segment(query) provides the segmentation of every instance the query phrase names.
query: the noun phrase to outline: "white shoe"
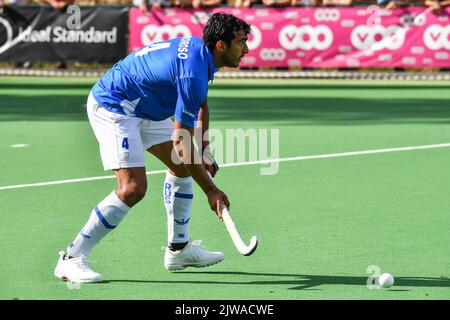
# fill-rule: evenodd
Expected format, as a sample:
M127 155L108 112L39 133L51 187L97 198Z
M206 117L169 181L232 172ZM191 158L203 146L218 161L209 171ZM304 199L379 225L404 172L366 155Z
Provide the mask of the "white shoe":
M188 267L196 267L196 268L209 266L218 263L224 259L224 254L221 252L213 252L207 251L203 245L201 244L202 240L196 240L194 241L189 241L187 245L182 250L178 251L172 251L167 247L165 247L165 254L164 265L166 269L170 271L175 270L182 270Z
M88 264L87 260L85 256L76 257L68 259L67 254L63 251L59 252L60 257L58 261L57 265L54 271L54 275L59 278L65 280L75 283L83 283L100 282L103 280L102 275L91 270Z

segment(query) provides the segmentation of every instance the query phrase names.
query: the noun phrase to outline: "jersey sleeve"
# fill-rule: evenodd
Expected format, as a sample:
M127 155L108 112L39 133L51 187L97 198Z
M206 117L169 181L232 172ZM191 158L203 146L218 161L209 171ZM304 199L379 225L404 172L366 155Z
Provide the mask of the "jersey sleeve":
M179 122L186 126L194 128L195 122L198 118L199 109L207 96L208 86L208 82L204 79L192 77L179 78L177 82L178 95L176 107L175 112L175 119Z

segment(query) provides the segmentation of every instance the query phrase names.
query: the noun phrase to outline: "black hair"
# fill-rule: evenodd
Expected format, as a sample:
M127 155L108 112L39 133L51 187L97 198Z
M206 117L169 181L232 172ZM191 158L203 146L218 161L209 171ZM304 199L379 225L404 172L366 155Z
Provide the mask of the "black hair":
M214 50L216 43L220 40L224 41L227 45L231 46L231 42L242 29L247 35L251 33L251 26L244 21L230 14L228 14L221 12L219 12L212 15L209 19L203 31L203 36L204 44L212 51Z

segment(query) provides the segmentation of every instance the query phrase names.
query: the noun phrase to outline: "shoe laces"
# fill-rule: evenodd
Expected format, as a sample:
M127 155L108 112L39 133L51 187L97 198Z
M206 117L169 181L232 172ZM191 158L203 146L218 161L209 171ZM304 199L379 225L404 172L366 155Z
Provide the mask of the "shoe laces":
M90 272L92 271L89 266L87 258L85 256L82 256L78 257L72 258L74 263L75 263L78 268L79 268L84 272Z
M199 250L204 251L202 250L206 250L206 248L204 244L201 243L205 240L195 240L191 242L191 245L193 249L197 251Z

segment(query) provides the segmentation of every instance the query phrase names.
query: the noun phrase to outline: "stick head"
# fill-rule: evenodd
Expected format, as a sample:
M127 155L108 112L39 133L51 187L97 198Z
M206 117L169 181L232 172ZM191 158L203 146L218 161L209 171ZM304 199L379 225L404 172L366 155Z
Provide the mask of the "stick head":
M228 209L225 204L223 204L222 211L222 218L225 225L230 235L235 246L238 250L240 254L246 256L250 256L256 249L258 245L258 240L256 236L253 236L250 241L250 244L247 246L242 239L232 219ZM207 171L206 171L209 177L212 179L211 174Z
M223 221L228 231L235 246L241 255L248 256L252 254L256 250L258 243L257 237L255 236L252 237L249 245L246 245L239 233L228 209L225 205L222 212Z
M258 244L258 240L256 236L253 236L251 239L250 244L249 244L244 252L241 252L242 255L246 256L250 256L257 248Z

